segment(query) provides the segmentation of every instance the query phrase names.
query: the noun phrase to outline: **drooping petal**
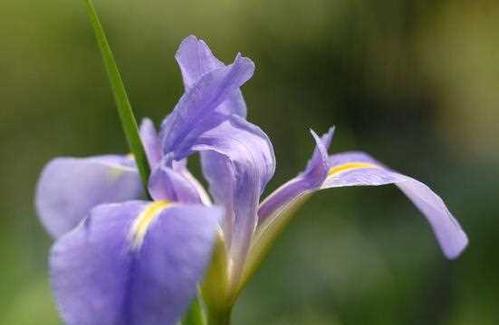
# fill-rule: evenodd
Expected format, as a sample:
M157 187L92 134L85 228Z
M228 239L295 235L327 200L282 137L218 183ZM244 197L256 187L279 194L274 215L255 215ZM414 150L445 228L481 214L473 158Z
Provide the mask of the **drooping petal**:
M144 118L141 123L140 128L140 136L143 143L146 155L151 169L158 165L161 160L162 155L161 148L161 142L160 140L153 122L149 118Z
M74 228L89 212L92 208L100 204L118 202L140 198L143 194L143 189L139 175L132 159L124 156L96 156L87 158L57 158L49 162L43 169L36 189L35 202L38 215L43 225L52 236L58 237Z
M59 239L52 249L50 260L52 283L58 307L65 322L69 325L91 325L95 324L118 325L175 325L197 291L197 284L201 279L210 260L211 252L218 225L218 219L222 213L221 209L194 205L183 205L169 204L166 200L149 203L140 201L129 201L121 204L101 205L93 210L87 219L71 232Z
M180 67L186 91L193 87L204 75L217 69L225 67L225 65L213 55L206 43L202 40L197 39L193 34L184 39L180 45L176 55L176 59ZM242 117L246 117L246 105L241 92L238 88L234 93L228 96L228 98L217 107L217 111L238 115Z
M326 178L329 168L327 150L331 142L333 136L334 128L332 128L325 134L320 139L315 132L310 130L316 142L316 147L312 157L308 163L305 170L297 176L281 186L265 199L260 206L258 211L259 223L265 220L277 210L292 201L311 191L315 190L320 187Z
M458 256L464 249L467 245L468 241L467 237L457 221L448 210L442 199L427 186L419 181L391 170L381 164L365 153L359 152L348 152L332 155L330 158L330 167L328 176L321 188L326 188L365 185L375 185L394 184L398 186L416 206L427 219L444 253L448 258L452 259Z
M161 129L160 136L162 140L163 152L169 160L181 160L191 153L192 146L200 134L218 125L221 121L221 114L215 110L244 83L252 76L254 69L254 64L248 59L238 55L233 64L213 71L206 74L184 94L175 108L162 124Z

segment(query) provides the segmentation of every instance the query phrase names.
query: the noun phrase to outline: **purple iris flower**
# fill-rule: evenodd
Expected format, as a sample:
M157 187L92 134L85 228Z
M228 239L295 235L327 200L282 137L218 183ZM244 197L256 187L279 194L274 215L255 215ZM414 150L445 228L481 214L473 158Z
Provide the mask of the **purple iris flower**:
M214 243L220 239L226 252L222 283L209 284L222 287L219 298L230 306L250 276L293 209L313 192L321 189L346 186L395 184L404 192L428 220L446 256L453 259L467 246L467 237L439 197L421 182L393 171L363 153L342 153L329 156L327 151L333 135L332 129L320 139L312 130L317 146L305 170L260 202L261 195L274 173L276 164L271 142L262 130L246 120L246 107L240 88L254 73L254 63L238 54L233 63L226 65L217 59L203 41L191 35L183 41L176 55L183 77L185 92L172 112L164 119L158 134L150 120L144 120L139 131L152 172L147 187L151 201L147 201L133 157L116 155L85 158L58 158L50 162L43 171L37 188L36 205L41 221L51 235L57 239L50 254L51 279L58 307L67 324L176 324L195 295L210 263ZM209 195L187 169L186 160L195 153L200 153L203 174L209 185Z

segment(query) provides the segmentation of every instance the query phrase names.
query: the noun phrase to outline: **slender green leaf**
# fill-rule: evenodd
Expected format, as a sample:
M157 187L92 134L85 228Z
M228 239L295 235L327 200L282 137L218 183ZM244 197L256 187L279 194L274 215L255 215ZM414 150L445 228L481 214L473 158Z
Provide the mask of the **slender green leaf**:
M137 123L131 106L120 74L112 52L94 6L92 0L84 0L89 18L94 31L95 35L104 63L106 72L109 79L120 119L129 147L134 157L141 177L145 188L147 183L150 171L144 149L139 134Z

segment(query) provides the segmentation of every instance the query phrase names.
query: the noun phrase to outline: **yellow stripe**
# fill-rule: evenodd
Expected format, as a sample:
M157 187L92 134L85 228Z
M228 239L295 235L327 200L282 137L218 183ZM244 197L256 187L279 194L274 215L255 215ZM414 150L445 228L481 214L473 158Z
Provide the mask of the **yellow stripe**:
M135 250L140 247L149 228L152 223L159 214L162 211L169 206L172 202L165 200L159 200L161 201L156 201L149 204L146 207L139 215L134 222L131 229L130 233L130 237L132 241L132 246Z
M346 163L332 167L328 172L328 176L332 177L337 176L342 173L353 170L371 168L381 168L377 165L372 163L360 162L348 162L350 163Z

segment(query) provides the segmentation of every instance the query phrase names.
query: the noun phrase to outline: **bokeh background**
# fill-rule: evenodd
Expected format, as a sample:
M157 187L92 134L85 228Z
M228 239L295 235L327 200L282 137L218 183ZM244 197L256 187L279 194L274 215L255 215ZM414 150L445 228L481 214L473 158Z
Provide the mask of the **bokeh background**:
M191 32L206 40L217 55L228 63L239 50L254 60L257 68L254 78L243 87L251 120L266 131L274 143L279 170L267 190L271 190L302 169L314 146L308 128L323 132L333 123L338 128L332 150L364 149L392 167L424 181L441 194L468 232L471 242L468 250L458 261L446 262L423 218L401 193L392 187L336 189L317 194L299 212L241 298L234 314L234 324L499 324L499 249L498 236L499 198L499 1L361 0L211 0L96 0L96 5L105 26L138 117L151 116L158 124L182 94L181 78L173 57L179 42ZM51 241L37 220L33 206L33 192L41 167L55 155L83 156L127 151L97 48L81 2L62 0L1 0L0 11L0 324L59 324L48 284L47 254Z

